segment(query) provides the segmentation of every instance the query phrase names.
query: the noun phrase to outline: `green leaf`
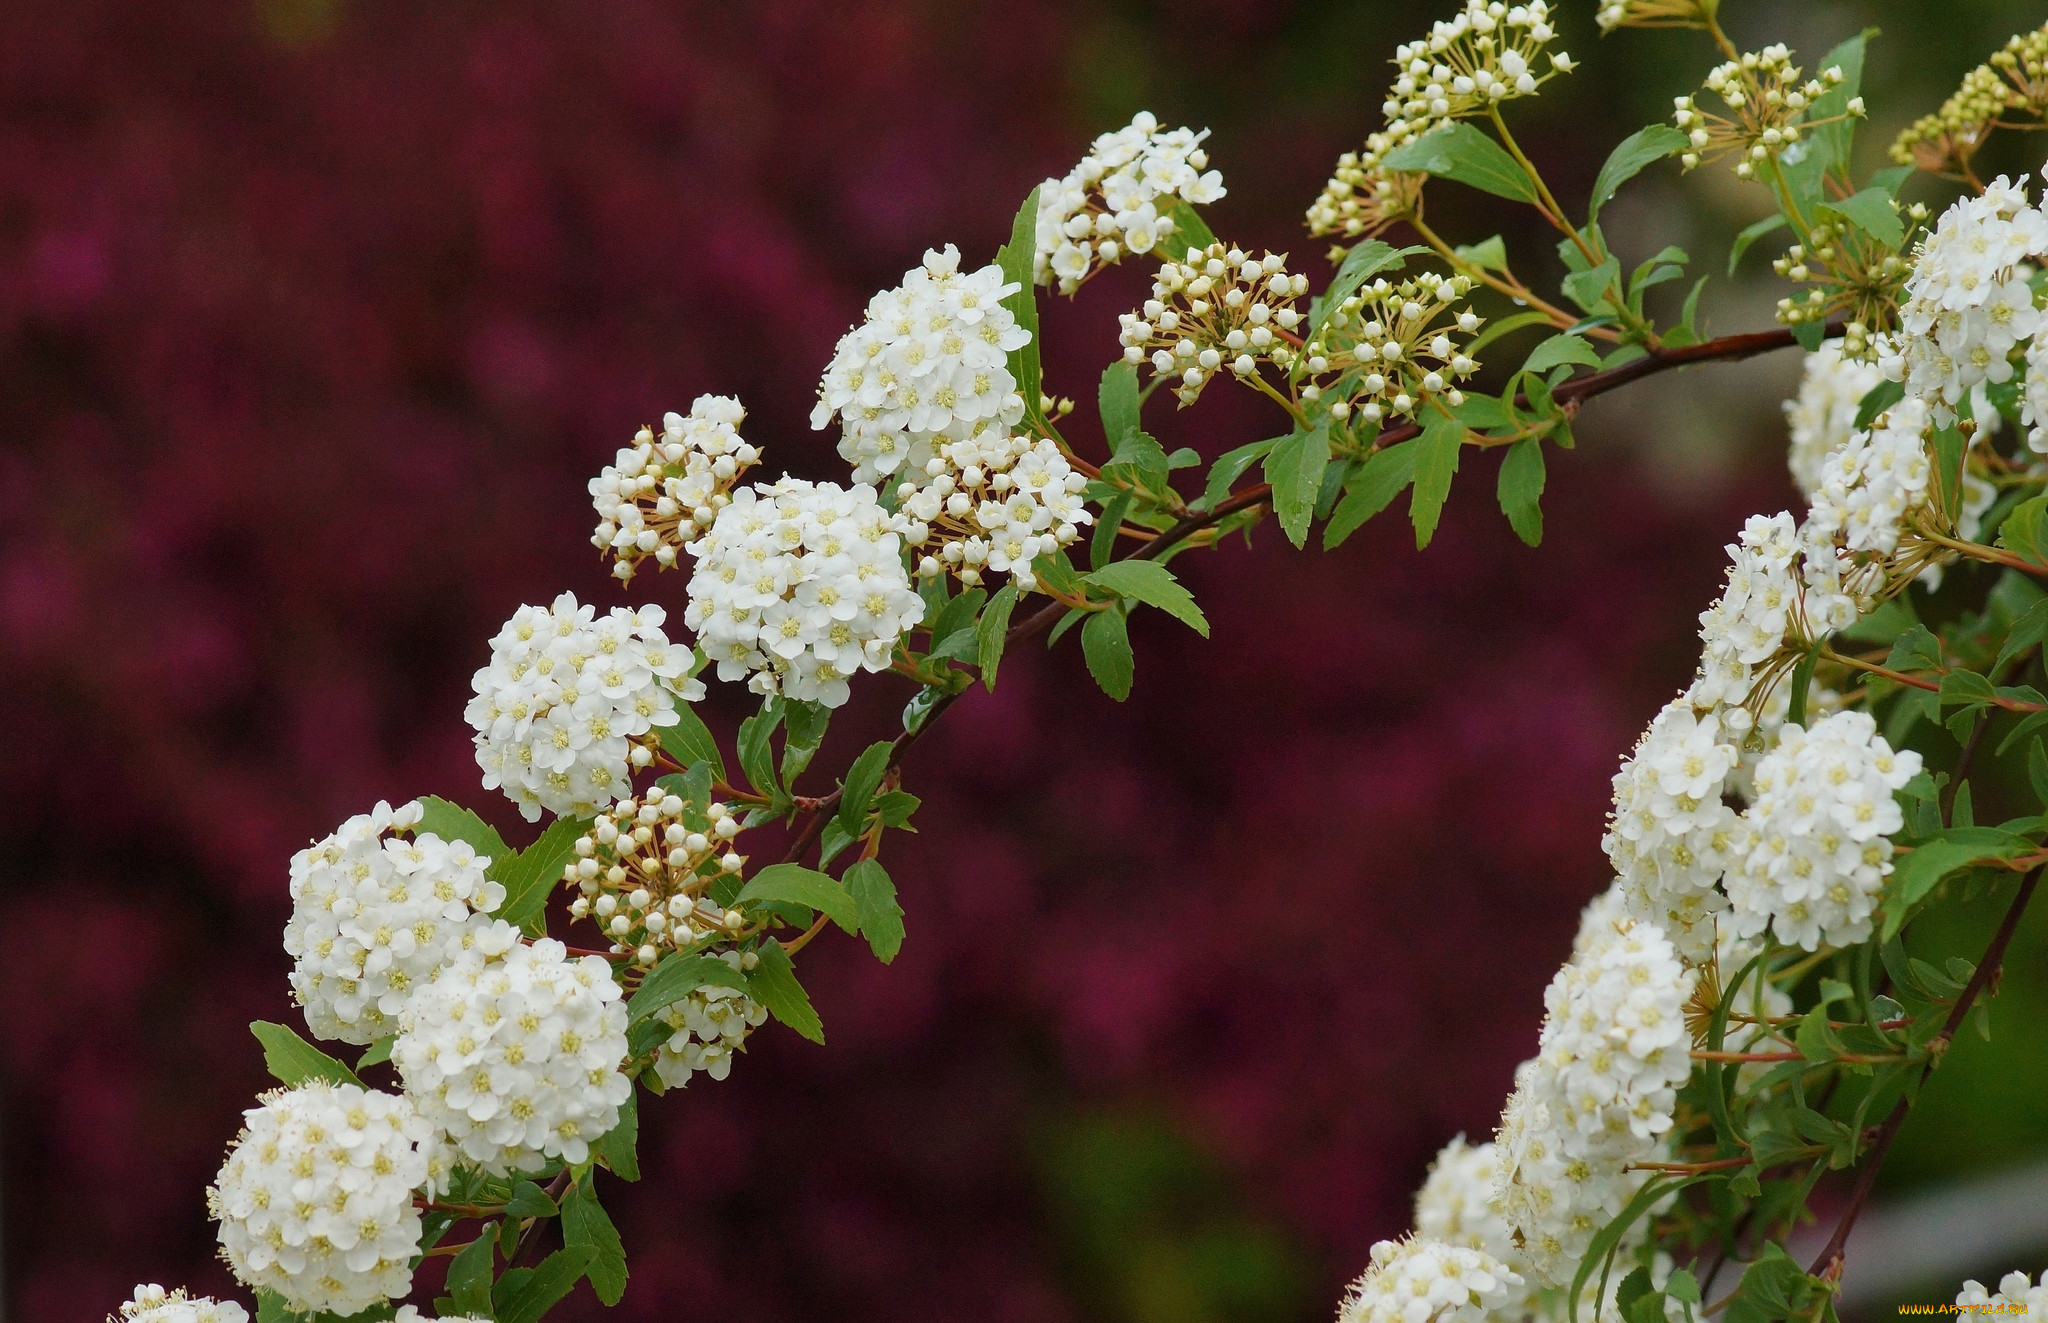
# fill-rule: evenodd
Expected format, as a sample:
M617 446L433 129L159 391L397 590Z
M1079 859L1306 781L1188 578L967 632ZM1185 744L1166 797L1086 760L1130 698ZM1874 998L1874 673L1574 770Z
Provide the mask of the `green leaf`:
M647 976L628 1002L629 1023L637 1024L680 1000L700 986L713 985L745 990L745 979L724 960L709 954L688 955L677 953L665 957Z
M1328 550L1340 545L1359 527L1390 504L1392 500L1412 479L1419 447L1414 439L1375 452L1346 479L1346 497L1336 507L1323 531L1323 547Z
M824 1042L822 1024L807 994L797 979L789 953L780 941L768 939L757 950L758 962L747 978L749 995L763 1006L779 1021L809 1040L820 1044Z
M1120 360L1111 364L1104 370L1098 390L1098 405L1106 444L1113 453L1127 432L1141 430L1139 388L1136 366Z
M1007 365L1025 402L1027 420L1044 425L1041 401L1041 371L1034 266L1035 261L1038 190L1034 189L1015 214L1010 241L999 251L997 260L1006 282L1018 285L1018 290L1002 301L1017 323L1031 338L1022 346L1010 352Z
M590 828L591 818L556 818L540 837L499 871L494 870L507 895L495 916L525 929L530 937L545 933L545 909L549 895L562 880L563 868L573 853L575 841Z
M870 745L855 761L846 774L836 816L842 828L851 836L859 837L871 799L886 773L894 742L882 741Z
M1886 669L1904 672L1916 670L1938 670L1944 665L1939 641L1925 626L1916 623L1899 634L1885 664Z
M1899 859L1887 888L1883 940L1888 940L1901 929L1913 910L1944 878L1974 863L2008 860L2035 848L2027 838L2000 829L1983 827L1952 827L1936 833Z
M380 1038L368 1048L358 1060L355 1069L358 1073L371 1066L389 1062L396 1035L392 1034Z
M1326 418L1310 430L1298 430L1279 440L1265 457L1264 472L1272 491L1274 510L1285 534L1296 547L1304 546L1319 491L1330 456L1329 423Z
M1820 648L1817 644L1808 650L1795 666L1789 685L1787 713L1785 719L1786 724L1805 726L1807 701L1813 673L1817 663Z
M2038 563L2048 561L2048 546L2043 545L2044 514L2048 514L2048 494L2024 501L2009 512L1998 530L1997 545Z
M1128 513L1133 501L1133 493L1123 491L1110 498L1102 507L1089 543L1089 560L1091 569L1100 568L1112 559L1120 527Z
M640 1170L637 1157L638 1115L637 1093L629 1093L624 1103L620 1105L618 1122L592 1145L592 1153L605 1167L621 1179L630 1182L640 1180Z
M716 741L708 727L688 703L676 706L677 721L672 725L658 728L662 749L685 769L701 761L709 764L717 781L726 781L726 769Z
M977 625L978 658L982 681L988 690L993 691L1006 642L1010 619L1018 598L1014 582L1006 584L990 599Z
M1506 335L1533 325L1550 325L1549 314L1533 311L1515 314L1489 322L1466 347L1466 352L1475 357L1492 342Z
M1526 173L1502 147L1469 124L1455 121L1444 128L1431 131L1385 155L1382 164L1391 170L1426 173L1451 179L1496 195L1520 202L1535 202L1537 196Z
M1543 526L1540 499L1544 489L1546 474L1540 439L1532 437L1510 446L1499 471L1497 493L1501 507L1518 537L1528 546L1537 547L1542 540Z
M1945 708L1951 706L1984 707L1994 702L1997 696L1995 689L1984 676L1968 670L1955 669L1942 677L1938 694L1939 705Z
M1457 246L1454 250L1455 255L1462 260L1484 269L1505 272L1509 269L1503 236L1495 235L1477 244Z
M1107 589L1121 596L1159 608L1186 624L1205 639L1209 634L1208 622L1191 594L1166 567L1153 560L1128 559L1113 563L1084 576L1085 581Z
M777 863L760 870L749 879L736 897L734 904L785 902L800 904L825 913L843 930L851 934L859 928L858 908L853 898L839 882L820 872L792 863Z
M525 1276L515 1276L522 1269L509 1272L499 1281L494 1297L497 1323L536 1323L580 1281L596 1252L591 1245L567 1246L551 1255Z
M2000 671L2010 659L2039 645L2048 631L2048 599L2034 604L2017 617L2009 629L1991 671Z
M1878 34L1876 28L1870 28L1838 44L1815 65L1816 74L1832 67L1841 69L1844 80L1815 100L1807 115L1808 122L1834 118L1845 115L1849 100L1858 95L1868 39ZM1810 157L1824 169L1834 168L1846 182L1856 121L1852 119L1825 125L1813 130L1808 138Z
M1397 250L1379 239L1368 239L1350 248L1324 293L1315 301L1308 339L1314 339L1334 312L1368 279L1384 270L1401 268L1407 256L1429 250L1417 245Z
M1641 1299L1657 1297L1647 1269L1639 1266L1624 1277L1617 1287L1614 1298L1616 1306L1626 1318L1632 1309Z
M1589 1279L1610 1257L1629 1227L1653 1205L1674 1192L1708 1178L1702 1174L1669 1181L1654 1177L1643 1186L1621 1213L1595 1234L1577 1270L1567 1296L1567 1317L1570 1323L1577 1323L1577 1307Z
M780 792L781 786L776 776L771 743L773 733L780 721L782 711L780 701L772 696L765 700L759 713L742 721L738 738L738 750L742 771L755 791L772 796Z
M1802 1018L1795 1034L1795 1046L1808 1062L1831 1061L1843 1051L1842 1044L1829 1026L1829 1008L1825 1003L1814 1007Z
M518 1180L505 1206L505 1216L517 1220L552 1217L558 1213L559 1209L557 1204L538 1183L530 1180Z
M1435 532L1455 474L1458 468L1465 432L1463 424L1433 408L1425 411L1422 434L1416 441L1416 454L1410 512L1418 550L1428 546Z
M1209 226L1190 204L1179 200L1167 214L1173 219L1175 226L1171 238L1177 249L1183 246L1205 249L1217 242L1217 238Z
M1701 1302L1700 1286L1695 1276L1688 1270L1680 1269L1671 1273L1663 1289L1665 1294L1686 1303L1696 1305Z
M623 1297L628 1275L622 1241L616 1228L602 1207L594 1191L594 1177L587 1175L569 1188L562 1207L562 1229L565 1245L572 1247L587 1247L591 1253L585 1271L599 1300L607 1306L617 1305Z
M251 1023L250 1029L263 1048L266 1067L277 1080L289 1087L296 1087L310 1081L323 1081L335 1084L351 1084L360 1086L362 1082L349 1067L308 1043L290 1028L284 1025L259 1020Z
M1540 374L1556 366L1566 363L1586 365L1597 369L1602 366L1601 355L1587 341L1575 335L1557 335L1540 343L1530 354L1521 371Z
M1669 125L1658 124L1646 127L1629 136L1616 146L1603 165L1594 183L1588 210L1589 220L1597 219L1600 211L1621 185L1652 163L1684 150L1689 144L1688 135Z
M1238 478L1254 463L1271 451L1281 438L1274 438L1241 446L1225 453L1212 464L1200 504L1204 510L1214 509L1217 504L1227 497Z
M885 964L891 963L902 946L905 937L904 912L898 902L896 889L887 872L876 859L863 859L847 869L843 881L858 905L860 929L878 960Z
M1727 270L1730 277L1734 275L1742 258L1757 239L1789 224L1785 216L1780 212L1750 225L1740 232L1731 246Z
M1121 611L1113 608L1089 613L1082 627L1082 647L1089 671L1105 694L1120 702L1128 697L1134 680L1134 657L1128 637L1126 621Z
M1620 268L1618 259L1610 257L1597 266L1567 274L1560 283L1563 292L1587 313L1596 313L1604 306L1611 306L1610 294L1619 276Z
M1825 208L1887 248L1896 251L1904 245L1905 229L1893 198L1881 187L1868 188L1849 197L1826 203Z
M456 1310L465 1315L487 1317L491 1315L491 1290L495 1269L492 1235L480 1235L450 1260L446 1278L446 1288Z
M461 841L470 845L487 867L492 862L509 856L512 852L499 833L471 810L436 796L422 796L419 800L423 813L414 833L430 833L446 841Z
M1902 382L1882 381L1865 394L1860 404L1853 426L1853 430L1866 431L1872 426L1876 418L1904 398L1904 386Z

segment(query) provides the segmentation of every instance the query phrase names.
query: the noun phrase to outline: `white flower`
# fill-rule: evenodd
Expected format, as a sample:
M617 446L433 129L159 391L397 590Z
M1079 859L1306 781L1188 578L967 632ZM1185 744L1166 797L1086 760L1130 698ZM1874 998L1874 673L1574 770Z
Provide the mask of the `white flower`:
M1739 761L1738 748L1726 737L1718 714L1700 716L1683 697L1662 709L1613 780L1614 804L1603 846L1616 870L1624 903L1634 915L1663 924L1682 953L1697 959L1712 948L1714 913L1726 905L1717 887L1731 859L1739 828L1738 815L1723 802L1723 794Z
M746 861L731 845L741 829L740 818L716 800L701 808L657 787L642 802L629 798L597 817L590 831L576 841L562 880L580 893L570 904L571 917L594 920L618 954L630 953L638 964L651 967L666 952L690 950L710 935L727 933L729 916L707 893L714 882L737 875Z
M1787 464L1801 493L1811 499L1822 483L1822 466L1833 452L1848 444L1863 398L1884 380L1882 370L1874 363L1844 358L1839 341L1828 341L1807 357L1798 394L1782 404L1791 437Z
M1037 586L1031 562L1078 540L1080 527L1094 521L1082 498L1088 479L1072 467L1055 442L1041 438L1036 440L991 429L971 439L941 442L921 473L897 487L898 507L911 522L906 533L923 575L950 573L969 586L981 583L985 572L1010 573L1022 592Z
M1163 243L1177 228L1171 214L1179 201L1202 206L1225 195L1220 173L1210 168L1203 144L1209 130L1161 129L1151 112L1139 112L1128 127L1097 137L1091 149L1063 179L1048 179L1039 187L1035 234L1034 281L1041 285L1057 284L1060 293L1071 294L1098 266L1117 263L1125 253L1142 254Z
M906 468L922 469L939 438L965 439L989 428L1008 431L1022 419L1025 405L1006 363L1009 352L1029 344L1031 337L1001 300L1018 290L994 263L962 275L957 248L949 244L943 251L927 250L922 265L907 272L900 286L874 295L862 323L842 337L821 381L811 426L822 429L836 416L843 423L839 452L854 467L855 482L873 484Z
M851 674L888 668L898 639L923 618L924 606L902 561L908 518L881 508L873 488L783 478L779 483L739 489L705 534L687 548L698 563L689 584L685 620L724 680L748 679L755 690L836 708L847 700Z
M391 1057L422 1116L446 1141L444 1160L469 1162L496 1176L533 1170L552 1157L574 1165L588 1160L590 1145L613 1127L633 1085L618 1067L626 1054L626 1011L620 990L602 956L571 958L558 940L513 945L501 959L467 951L450 964L408 1004Z
M1732 735L1746 734L1755 717L1741 706L1747 701L1755 666L1774 656L1791 630L1800 590L1793 573L1798 530L1788 512L1771 517L1751 516L1738 542L1726 547L1731 563L1723 596L1700 616L1703 649L1700 671L1685 698L1698 710L1720 710L1721 721Z
M352 817L331 835L292 857L290 889L295 907L284 933L285 950L295 959L290 981L315 1036L365 1045L395 1031L397 1018L411 992L434 976L450 956L491 925L486 916L503 902L504 888L484 875L490 859L477 856L469 844L415 831L423 810L416 800L395 810L381 801L371 813Z
M603 618L565 592L549 607L521 606L493 640L491 662L472 677L475 695L466 708L486 789L502 788L531 822L543 811L586 816L630 793L632 769L649 764L656 728L676 723L675 700L694 701L703 696L703 683L689 677L691 650L671 644L661 628L666 616L662 607L614 608Z
M1851 551L1892 552L1897 546L1907 516L1927 504L1932 475L1924 440L1931 427L1927 402L1909 396L1881 415L1869 432L1854 432L1845 444L1823 462L1807 520L1808 530Z
M723 1081L729 1074L734 1054L743 1049L747 1036L767 1020L767 1009L737 989L706 983L656 1015L674 1033L662 1044L652 1067L665 1087L682 1087L700 1070L715 1080ZM741 968L742 956L729 950L719 956L736 970Z
M2038 336L2027 345L2022 414L2022 422L2027 428L2026 442L2029 448L2039 454L2048 454L2048 337Z
M234 1302L219 1302L207 1297L190 1298L183 1288L167 1292L161 1285L145 1284L136 1286L132 1299L120 1306L118 1314L109 1316L108 1323L247 1323L249 1316L243 1306Z
M1415 1199L1415 1229L1418 1237L1452 1246L1480 1251L1509 1268L1517 1268L1522 1256L1514 1241L1512 1228L1492 1205L1499 1174L1498 1149L1492 1142L1470 1147L1461 1134L1440 1151ZM1526 1283L1511 1289L1500 1313L1519 1314L1527 1305L1529 1291Z
M630 580L639 560L651 555L662 569L672 567L682 546L710 523L740 475L759 460L759 450L741 439L736 429L746 412L737 399L706 394L694 401L688 416L666 413L660 437L645 427L588 486L599 521L592 542L616 560L617 577Z
M218 1223L223 1254L239 1281L278 1294L295 1310L349 1315L409 1292L422 1227L412 1192L428 1178L428 1160L417 1146L432 1134L410 1099L346 1084L311 1083L265 1095L260 1106L244 1113L245 1124L208 1193L209 1213Z
M1979 1313L2035 1323L2048 1319L2048 1272L2043 1273L2037 1285L2023 1271L2014 1271L2001 1278L1997 1294L1988 1293L1983 1285L1974 1280L1967 1280L1953 1302L1960 1307L1972 1307Z
M1781 942L1808 950L1859 943L1870 935L1872 916L1892 867L1890 834L1902 828L1903 814L1892 795L1920 772L1921 756L1911 751L1892 751L1868 713L1848 710L1820 718L1809 731L1788 723L1781 729L1778 746L1761 760L1755 775L1756 800L1746 813L1745 852L1726 878L1735 932L1752 937L1768 927Z
M1371 1248L1371 1266L1350 1287L1338 1310L1338 1323L1482 1323L1506 1305L1511 1295L1519 1295L1523 1279L1506 1265L1482 1251L1412 1235L1400 1241L1380 1241Z
M1518 1086L1506 1104L1495 1140L1497 1169L1493 1205L1509 1226L1533 1285L1567 1285L1595 1234L1622 1211L1649 1178L1650 1172L1628 1172L1625 1158L1583 1151L1576 1129L1562 1123L1531 1087L1538 1063L1531 1060L1518 1071Z

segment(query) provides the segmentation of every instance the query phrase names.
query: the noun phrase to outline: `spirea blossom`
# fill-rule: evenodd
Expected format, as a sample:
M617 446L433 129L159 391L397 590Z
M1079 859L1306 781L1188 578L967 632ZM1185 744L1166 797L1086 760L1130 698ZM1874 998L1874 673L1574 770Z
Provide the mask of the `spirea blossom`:
M1974 1280L1966 1280L1954 1303L1978 1313L2037 1323L2048 1319L2048 1272L2044 1272L2037 1285L2024 1271L2014 1271L2002 1277L1997 1293L1988 1292L1982 1284Z
M1799 491L1810 499L1823 481L1823 467L1830 455L1848 443L1863 398L1885 379L1877 364L1845 358L1839 342L1830 340L1806 357L1800 387L1795 397L1784 402L1783 408L1790 434L1788 465Z
M994 263L963 275L958 249L949 244L943 251L927 250L921 265L907 272L901 285L874 295L862 323L842 337L821 381L811 426L822 429L837 416L843 426L839 452L854 467L855 482L873 484L906 468L922 469L939 438L966 438L989 426L1009 430L1022 420L1025 405L1007 365L1007 354L1029 343L1031 337L1001 301L1018 290Z
M1723 595L1700 616L1702 648L1700 671L1685 697L1696 709L1716 711L1731 736L1747 734L1755 715L1742 706L1748 699L1756 666L1771 658L1787 640L1799 602L1799 585L1794 572L1798 530L1789 512L1772 516L1751 516L1738 540L1726 548L1731 562Z
M502 788L530 822L544 811L585 816L629 793L632 769L650 764L657 728L676 723L675 700L695 701L703 696L703 683L689 677L691 651L671 644L661 628L667 616L661 607L614 608L603 618L565 592L549 607L521 606L492 641L492 660L472 677L474 696L466 708L485 788Z
M428 1178L428 1162L418 1146L432 1134L411 1099L347 1084L311 1083L265 1095L258 1107L244 1113L245 1124L208 1193L209 1213L218 1223L223 1254L237 1278L249 1286L278 1294L294 1309L347 1316L409 1292L422 1229L412 1192Z
M1367 424L1378 424L1395 417L1416 418L1434 398L1455 409L1465 400L1458 384L1479 369L1466 347L1483 320L1464 303L1473 283L1465 276L1424 272L1399 282L1378 276L1334 307L1299 353L1300 368L1312 380L1303 397L1328 399L1331 415L1341 422L1355 417Z
M1740 755L1715 712L1702 716L1682 697L1662 709L1613 780L1613 808L1603 846L1619 876L1622 896L1632 914L1661 923L1681 952L1695 959L1712 951L1715 913L1726 905L1717 887L1738 845L1739 815L1722 800Z
M1518 1071L1518 1085L1506 1104L1495 1140L1497 1169L1493 1206L1508 1225L1532 1285L1566 1286L1598 1231L1622 1212L1651 1174L1628 1170L1625 1158L1586 1149L1575 1128L1559 1117L1532 1086L1538 1063L1531 1060Z
M295 962L290 981L314 1035L364 1045L395 1031L397 1018L411 992L431 978L453 954L472 942L504 899L504 887L484 875L489 862L466 844L416 830L423 811L417 800L395 810L382 801L369 813L351 817L334 833L292 857L290 887L294 910L285 928L284 946Z
M1926 505L1933 476L1924 438L1929 429L1929 405L1919 398L1903 398L1875 421L1869 432L1853 432L1844 446L1824 460L1808 516L1808 528L1852 551L1890 552L1897 547L1907 516Z
M1158 377L1175 378L1174 392L1184 406L1193 403L1212 376L1226 368L1239 378L1251 377L1262 360L1287 365L1292 359L1292 345L1283 337L1301 321L1294 304L1307 289L1307 277L1285 271L1285 254L1258 257L1218 242L1205 249L1186 249L1183 261L1166 261L1155 278L1152 296L1137 313L1121 315L1119 336L1126 361L1135 365L1149 361Z
M1902 332L1893 351L1882 360L1888 376L1904 383L1908 394L1925 399L1936 426L1952 426L1963 394L1981 383L2002 383L2013 377L2012 350L2039 329L2040 317L2022 264L2048 252L2048 217L2028 203L2024 177L2016 184L2001 175L1980 195L1964 195L1945 211L1917 254L1900 315Z
M1178 227L1171 214L1179 202L1201 206L1225 196L1220 172L1210 168L1203 144L1209 130L1161 129L1153 114L1140 111L1127 127L1098 137L1089 151L1063 179L1048 179L1039 187L1035 234L1034 280L1041 285L1057 284L1061 294L1072 294L1098 267L1115 263L1126 253L1143 254L1171 238Z
M391 1056L422 1117L444 1138L452 1157L499 1176L536 1169L549 1157L573 1164L588 1160L590 1144L612 1128L633 1084L618 1068L627 1053L625 1007L607 962L599 956L570 957L560 941L544 939L514 946L497 960L472 951L456 959L412 999Z
M721 801L698 807L677 794L655 789L643 801L629 798L597 816L591 830L574 842L574 858L564 866L564 881L579 893L569 906L572 918L594 920L619 953L631 953L638 965L651 966L667 952L688 950L707 937L738 925L740 916L722 908L707 895L712 883L739 873L746 861L731 846L740 831L740 819Z
M588 486L599 521L592 542L614 558L617 577L630 580L640 560L651 556L662 569L674 566L679 550L713 519L739 477L759 460L759 449L741 439L737 430L746 413L737 399L706 394L694 401L688 416L666 413L660 436L645 427Z
M1814 121L1806 117L1814 102L1844 80L1842 70L1831 67L1803 83L1786 47L1779 43L1756 52L1749 52L1712 70L1705 80L1706 101L1721 111L1700 110L1697 97L1678 97L1673 122L1688 135L1688 148L1680 156L1685 170L1730 154L1738 155L1734 173L1745 179L1754 177L1764 163L1781 155L1811 128L1863 113L1861 98L1848 101L1848 113Z
M1052 440L990 431L968 439L940 442L919 480L907 480L896 489L900 511L911 521L905 535L918 559L918 574L927 578L948 572L968 586L981 584L986 573L1009 573L1021 592L1030 592L1038 585L1031 562L1077 541L1080 528L1094 521L1081 496L1088 482Z
M734 1055L743 1049L747 1036L767 1020L767 1009L738 989L706 983L656 1015L673 1033L661 1045L652 1067L664 1087L682 1087L699 1070L722 1082L729 1075ZM726 951L719 956L737 972L743 969L753 953Z
M705 534L687 548L698 563L689 583L685 620L725 681L747 679L754 690L837 708L849 697L848 677L860 670L885 670L901 635L923 619L924 603L912 587L902 556L909 519L883 509L872 486L841 487L786 477L775 484L739 489Z
M1491 1205L1498 1174L1497 1150L1493 1142L1469 1146L1461 1134L1440 1150L1415 1198L1415 1230L1419 1237L1448 1245L1482 1251L1510 1267L1518 1257L1509 1225Z
M1892 750L1867 712L1845 711L1822 717L1808 730L1787 722L1776 747L1760 761L1755 776L1756 799L1745 814L1745 851L1726 879L1735 932L1752 937L1768 927L1781 942L1808 950L1859 943L1871 935L1871 919L1892 866L1891 834L1901 829L1904 815L1892 795L1920 772L1920 754Z
M1596 21L1603 33L1625 26L1658 27L1704 25L1710 9L1703 8L1701 0L1602 0L1595 14Z
M1959 88L1935 113L1921 118L1899 135L1890 148L1893 161L1937 173L1967 175L1970 159L1997 121L2019 122L2048 110L2048 25L2010 38L2004 48L1964 77Z
M1400 1241L1380 1241L1371 1248L1371 1266L1351 1285L1338 1310L1338 1323L1482 1323L1505 1305L1523 1284L1518 1274L1485 1252L1413 1235Z
M239 1303L216 1301L208 1297L189 1297L183 1288L167 1292L161 1285L145 1284L136 1286L131 1300L122 1304L117 1314L109 1316L108 1323L247 1323L249 1315Z
M1683 1009L1695 982L1661 927L1654 923L1625 918L1597 937L1558 972L1545 992L1546 1017L1532 1082L1559 1122L1573 1127L1584 1151L1634 1156L1671 1128L1676 1088L1691 1074Z
M2048 454L2048 337L2037 336L2028 342L2025 358L2026 365L2022 403L2022 423L2027 428L2026 441L2029 448L2038 454Z

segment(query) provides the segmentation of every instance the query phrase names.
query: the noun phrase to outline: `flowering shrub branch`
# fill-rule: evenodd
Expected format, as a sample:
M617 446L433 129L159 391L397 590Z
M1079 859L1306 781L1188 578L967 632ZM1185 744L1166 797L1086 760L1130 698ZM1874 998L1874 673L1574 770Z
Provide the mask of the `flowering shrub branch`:
M1847 1237L1916 1095L1988 995L2048 851L2048 696L2035 686L2048 619L2048 367L2042 307L2048 219L2019 182L1978 180L1970 162L1985 133L2040 113L2040 33L2018 39L1897 149L1909 162L1862 180L1851 169L1865 38L1837 46L1807 76L1784 46L1738 52L1709 0L1618 0L1598 6L1599 26L1701 29L1724 59L1674 114L1616 145L1577 220L1509 130L1507 106L1572 70L1545 5L1473 0L1396 54L1383 127L1340 161L1306 225L1337 244L1327 284L1214 236L1196 208L1224 194L1200 133L1141 115L1027 198L997 259L976 267L949 244L876 296L825 366L812 425L838 428L846 482L748 478L765 459L738 400L710 395L638 434L590 484L597 547L620 580L684 569L679 643L665 607L522 606L492 641L467 710L483 780L546 829L519 851L470 810L432 798L358 815L290 862L292 987L313 1037L362 1048L352 1066L278 1024L252 1026L281 1089L258 1099L208 1195L225 1257L265 1322L412 1319L419 1265L447 1259L439 1318L533 1323L583 1280L608 1304L628 1288L625 1240L603 1209L599 1178L637 1180L638 1108L703 1076L721 1081L769 1019L817 1042L825 1032L794 959L835 927L892 962L907 931L883 854L920 808L901 771L910 746L1021 643L1076 632L1089 672L1117 700L1136 682L1128 615L1150 607L1207 636L1208 620L1169 562L1271 517L1292 544L1335 546L1405 492L1418 548L1429 544L1467 454L1500 453L1495 497L1517 535L1540 544L1547 447L1568 449L1584 402L1662 371L1800 346L1809 352L1788 454L1806 514L1756 515L1739 531L1723 593L1701 616L1701 664L1620 766L1604 846L1617 876L1589 906L1491 1143L1449 1142L1417 1197L1414 1234L1379 1244L1338 1310L1344 1323L1832 1318ZM1690 255L1670 247L1625 273L1599 217L1631 178L1673 156L1688 170L1724 157L1778 206L1729 256L1786 227L1780 329L1706 337L1697 278L1675 311L1651 291L1686 277ZM1158 256L1151 297L1127 314L1095 395L1108 455L1081 456L1057 426L1077 406L1043 388L1037 291L1077 296L1102 266ZM1424 220L1424 199L1446 181L1526 204L1559 233L1567 272L1553 300L1516 274L1500 237L1453 245ZM1144 406L1162 386L1186 409L1221 379L1267 399L1284 431L1209 459L1148 432ZM822 794L798 792L861 676L890 670L915 684L899 734L859 751ZM2004 923L1977 961L1928 949L1914 921L1930 909L2011 887ZM2027 739L2031 808L1980 826L1972 770L1994 721L2001 753ZM1827 1249L1803 1269L1781 1247L1828 1171L1860 1171ZM244 1323L244 1307L141 1286L119 1314L131 1323ZM760 698L728 742L695 714L708 671ZM1898 199L1916 164L1970 189L1940 210ZM2048 1287L2013 1275L1996 1299L2048 1309ZM1746 1266L1734 1293L1702 1303L1731 1256ZM759 844L769 826L787 833L775 863ZM529 1263L550 1222L563 1247ZM1173 475L1205 467L1198 495Z

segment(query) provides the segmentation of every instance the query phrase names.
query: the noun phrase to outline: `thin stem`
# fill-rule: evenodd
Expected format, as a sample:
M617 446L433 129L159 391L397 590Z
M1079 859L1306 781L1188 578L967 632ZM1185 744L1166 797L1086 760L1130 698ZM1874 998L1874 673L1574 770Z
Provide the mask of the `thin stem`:
M1499 292L1517 302L1542 313L1561 329L1574 325L1579 319L1566 311L1544 300L1512 275L1498 276L1487 269L1458 256L1455 249L1428 227L1418 215L1405 218L1408 224L1428 245L1462 274ZM1594 328L1594 333L1609 332L1607 327Z
M1508 128L1497 106L1489 105L1488 114L1503 144L1528 177L1540 198L1539 209L1554 226L1569 237L1590 265L1596 266L1603 260L1585 240L1580 231L1567 220L1563 209L1552 194L1533 162L1524 153Z

